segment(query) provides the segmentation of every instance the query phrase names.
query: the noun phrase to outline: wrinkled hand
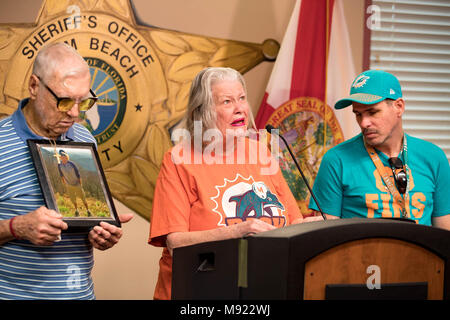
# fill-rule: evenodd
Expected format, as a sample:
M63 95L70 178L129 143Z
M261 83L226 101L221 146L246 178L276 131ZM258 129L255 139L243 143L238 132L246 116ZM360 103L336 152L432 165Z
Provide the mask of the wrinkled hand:
M235 229L236 234L236 238L247 236L261 232L272 230L277 228L276 227L263 221L259 219L251 219L244 222L233 225Z
M89 233L88 238L94 248L101 250L105 250L110 248L114 246L121 238L123 233L122 229L114 225L105 222L101 222L100 225L94 227ZM121 223L126 223L133 218L133 214L122 214L124 215L119 215L119 219Z
M21 239L25 239L37 245L52 245L55 241L59 241L61 238L61 231L67 229L68 225L62 220L63 216L55 211L43 206L27 214L15 217L13 227L17 236Z
M290 225L302 223L304 222L304 218L302 217L300 217L296 219L292 221L291 221Z
M307 217L303 219L303 222L309 222L320 221L324 221L323 217L321 216L309 216L311 217Z

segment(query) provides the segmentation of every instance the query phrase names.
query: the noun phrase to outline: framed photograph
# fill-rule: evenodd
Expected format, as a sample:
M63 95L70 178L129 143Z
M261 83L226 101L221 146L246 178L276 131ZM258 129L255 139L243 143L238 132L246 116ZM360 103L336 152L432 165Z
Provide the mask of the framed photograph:
M69 230L93 227L103 221L120 227L120 222L117 215L96 148L94 143L41 140L27 140L47 208L55 210L63 216L63 220L68 224Z

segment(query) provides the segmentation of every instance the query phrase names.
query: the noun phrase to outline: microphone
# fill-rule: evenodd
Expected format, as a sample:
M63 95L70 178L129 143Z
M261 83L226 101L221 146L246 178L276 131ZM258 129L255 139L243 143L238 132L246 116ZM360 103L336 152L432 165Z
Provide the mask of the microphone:
M283 141L287 148L297 168L301 175L303 180L307 187L312 197L320 212L323 219L327 221L327 219L320 206L311 188L298 163L293 153L284 137L278 132L276 132L276 130L272 125L268 124L265 128L269 133L274 133L278 135Z

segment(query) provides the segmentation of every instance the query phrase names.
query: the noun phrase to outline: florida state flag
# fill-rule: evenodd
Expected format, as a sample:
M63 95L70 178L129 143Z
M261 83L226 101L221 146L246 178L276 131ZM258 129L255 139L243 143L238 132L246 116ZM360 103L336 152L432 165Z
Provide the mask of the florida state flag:
M268 124L278 128L287 140L311 187L319 168L322 157L327 150L358 132L357 125L349 107L336 116L332 108L337 100L347 95L352 81L355 75L349 39L344 16L342 0L297 0L262 102L256 118L257 128L264 128ZM308 190L283 142L280 142L280 166L304 216L311 214L307 207L310 196Z

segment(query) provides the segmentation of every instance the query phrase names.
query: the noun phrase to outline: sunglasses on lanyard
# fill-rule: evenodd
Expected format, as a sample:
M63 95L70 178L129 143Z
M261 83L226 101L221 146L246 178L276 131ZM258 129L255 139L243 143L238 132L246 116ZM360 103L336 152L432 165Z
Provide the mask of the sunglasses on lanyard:
M59 97L43 82L39 76L37 76L37 77L44 86L54 97L57 101L57 109L63 112L66 112L72 109L75 104L77 103L76 100L68 97ZM86 111L88 110L94 105L98 98L92 90L91 88L90 91L92 97L82 100L78 103L80 112L81 111Z
M400 194L404 194L406 192L407 184L407 178L402 161L397 157L393 157L388 159L390 165L393 173L395 182L398 190Z

